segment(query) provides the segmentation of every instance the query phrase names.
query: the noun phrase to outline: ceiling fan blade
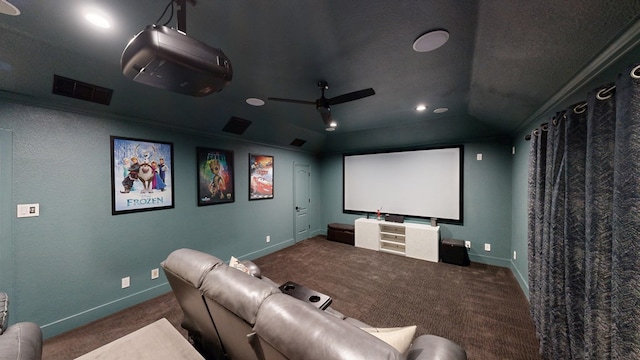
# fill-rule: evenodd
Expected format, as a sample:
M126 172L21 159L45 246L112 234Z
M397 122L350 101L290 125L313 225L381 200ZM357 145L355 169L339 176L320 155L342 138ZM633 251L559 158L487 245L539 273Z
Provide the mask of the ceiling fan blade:
M320 107L319 106L318 110L321 116L323 121L326 126L329 126L333 119L330 111L328 108Z
M267 99L269 100L276 101L293 103L302 104L316 105L316 102L314 101L299 100L282 98L276 98L268 97Z
M333 105L342 103L357 100L366 97L371 96L375 94L375 91L371 88L367 88L369 89L365 89L345 94L341 95L328 99L329 103Z

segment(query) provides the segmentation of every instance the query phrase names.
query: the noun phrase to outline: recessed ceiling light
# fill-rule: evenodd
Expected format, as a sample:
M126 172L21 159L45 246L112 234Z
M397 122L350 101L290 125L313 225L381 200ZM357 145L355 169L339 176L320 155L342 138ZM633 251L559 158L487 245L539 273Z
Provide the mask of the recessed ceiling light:
M445 30L434 30L426 33L422 35L415 40L413 44L413 49L418 52L428 52L436 49L442 46L448 41L449 37L449 33Z
M423 104L417 105L415 109L420 112L421 112L427 109L427 106Z
M17 16L20 15L20 11L16 6L12 4L7 0L0 0L0 13L13 16Z
M249 105L256 106L262 106L265 104L264 100L257 98L247 98L246 101Z
M91 23L92 24L101 28L105 28L106 29L111 27L110 21L104 16L100 14L93 12L89 12L85 14L85 19Z
M443 113L448 111L449 109L445 107L441 107L443 108L438 108L433 110L434 113Z

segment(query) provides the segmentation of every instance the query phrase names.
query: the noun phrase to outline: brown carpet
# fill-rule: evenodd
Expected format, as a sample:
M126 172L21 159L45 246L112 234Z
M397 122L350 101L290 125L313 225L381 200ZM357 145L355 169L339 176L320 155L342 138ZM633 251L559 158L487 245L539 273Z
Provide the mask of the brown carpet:
M333 300L332 307L341 312L376 327L387 327L417 325L417 334L434 334L448 338L464 347L470 360L510 359L514 360L541 359L537 352L538 346L526 299L510 269L475 263L467 267L429 262L376 252L326 240L320 236L254 260L264 274L279 284L291 280L331 296ZM71 359L164 317L186 334L179 326L182 314L174 296L170 293L45 341L43 356L44 360Z
M417 325L417 334L432 334L445 337L465 347L469 360L516 360L541 359L538 353L538 345L526 298L510 269L475 263L465 267L443 263L435 263L372 251L325 240L319 237L300 242L293 246L255 260L264 275L281 284L290 280L329 295L333 298L332 308L376 327L389 327Z
M183 314L172 292L134 306L54 337L45 340L43 348L43 360L68 360L73 359L113 341L160 319L165 318L186 337L187 333L180 325Z

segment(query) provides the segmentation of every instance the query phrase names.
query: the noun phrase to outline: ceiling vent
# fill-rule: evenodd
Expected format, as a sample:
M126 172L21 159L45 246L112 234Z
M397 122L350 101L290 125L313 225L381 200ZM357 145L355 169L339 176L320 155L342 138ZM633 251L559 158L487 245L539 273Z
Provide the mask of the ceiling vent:
M223 131L239 135L242 135L252 123L251 121L233 116L232 116L225 126L224 125Z
M109 105L113 94L113 90L79 81L57 75L54 75L53 88L52 93L55 94L106 105Z
M296 138L290 144L290 145L300 147L306 143L306 140L304 140Z

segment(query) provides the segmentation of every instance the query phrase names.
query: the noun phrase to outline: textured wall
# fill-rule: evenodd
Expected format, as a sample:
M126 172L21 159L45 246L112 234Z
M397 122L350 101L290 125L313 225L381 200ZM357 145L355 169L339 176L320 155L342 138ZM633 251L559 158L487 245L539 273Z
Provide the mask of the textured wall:
M525 132L515 140L516 153L513 160L512 211L512 254L514 250L517 255L515 260L512 259L512 269L516 278L528 297L528 242L527 238L528 224L528 176L529 150L530 142L524 140Z
M0 99L0 128L12 130L12 169L11 189L13 198L1 197L2 214L11 214L10 237L0 239L0 254L11 251L13 279L0 278L4 283L0 285L11 293L13 321L34 321L41 325L46 338L170 290L163 275L157 280L150 280L150 270L157 267L170 251L184 246L212 253L226 260L231 256L254 258L291 244L293 240L293 162L309 164L312 171L310 221L313 236L321 231L318 187L314 176L318 166L316 159L305 153L226 139L212 138L147 125L131 119L109 118L48 109ZM123 136L174 143L174 176L175 208L111 216L110 135ZM234 150L236 202L226 204L198 207L196 201L196 146ZM273 200L248 201L248 156L250 152L275 156L275 196ZM33 218L15 218L16 204L40 203L40 216ZM121 290L120 279L131 276L131 287ZM271 235L271 243L265 243L265 235Z

